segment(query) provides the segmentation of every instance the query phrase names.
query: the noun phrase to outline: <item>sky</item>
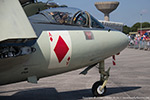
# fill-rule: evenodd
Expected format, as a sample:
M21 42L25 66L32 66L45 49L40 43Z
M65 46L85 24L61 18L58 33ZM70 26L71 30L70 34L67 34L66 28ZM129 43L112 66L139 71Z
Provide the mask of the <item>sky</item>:
M136 23L137 22L150 22L150 0L114 0L119 2L120 2L120 3L117 9L110 13L110 21L120 22L130 27ZM110 1L115 1L113 0L53 0L53 2L60 4L58 5L62 5L64 4L68 6L69 7L75 7L80 9L84 11L86 11L93 15L93 16L99 20L104 20L104 14L96 9L95 5L94 4L95 2ZM38 0L41 1L45 2L48 0Z

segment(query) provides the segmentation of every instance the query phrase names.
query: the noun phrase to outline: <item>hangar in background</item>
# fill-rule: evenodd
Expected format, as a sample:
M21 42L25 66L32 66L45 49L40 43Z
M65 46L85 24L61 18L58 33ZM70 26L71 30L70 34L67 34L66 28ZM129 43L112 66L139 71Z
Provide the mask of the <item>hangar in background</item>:
M113 28L114 29L121 31L123 31L123 28L124 24L120 22L107 21L103 20L99 20L99 22L101 22L104 26Z
M146 33L149 35L150 33L150 27L146 27L148 28L138 28L137 32L138 30L138 34L139 33L142 35Z

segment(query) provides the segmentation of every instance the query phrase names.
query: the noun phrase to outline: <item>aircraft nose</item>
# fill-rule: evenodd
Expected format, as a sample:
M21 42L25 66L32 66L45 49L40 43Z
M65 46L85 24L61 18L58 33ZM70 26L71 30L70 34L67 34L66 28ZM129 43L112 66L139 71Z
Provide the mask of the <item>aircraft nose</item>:
M121 37L120 35L121 41L122 46L126 47L129 43L129 38L127 37L128 36L123 33L121 31L120 33Z
M129 43L129 38L127 37L128 36L123 33L118 31L114 31L113 34L112 39L113 37L112 45L115 50L119 52L126 48ZM113 43L113 41L114 41L114 42Z

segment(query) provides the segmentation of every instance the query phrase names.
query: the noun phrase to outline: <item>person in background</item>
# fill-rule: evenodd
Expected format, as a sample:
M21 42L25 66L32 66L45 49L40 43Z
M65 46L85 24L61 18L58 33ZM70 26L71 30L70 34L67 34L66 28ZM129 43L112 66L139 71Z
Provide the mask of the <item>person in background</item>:
M146 40L147 50L150 50L150 40L149 36L146 36Z

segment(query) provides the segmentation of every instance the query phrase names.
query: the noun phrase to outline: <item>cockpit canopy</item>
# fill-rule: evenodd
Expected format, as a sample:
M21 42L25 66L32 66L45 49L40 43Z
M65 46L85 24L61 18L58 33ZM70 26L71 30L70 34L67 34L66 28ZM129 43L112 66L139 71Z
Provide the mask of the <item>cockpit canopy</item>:
M84 13L82 10L75 8L70 8L66 7L64 8L54 8L45 10L40 12L39 14L41 14L41 15L46 17L45 21L43 22L48 22L52 24L57 24L72 25L87 27L94 28L104 28L104 27L100 22L87 12L85 11ZM40 17L39 20L41 20ZM35 14L34 16L36 16ZM38 19L37 17L36 19ZM42 19L43 21L43 18Z

